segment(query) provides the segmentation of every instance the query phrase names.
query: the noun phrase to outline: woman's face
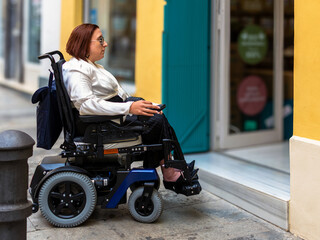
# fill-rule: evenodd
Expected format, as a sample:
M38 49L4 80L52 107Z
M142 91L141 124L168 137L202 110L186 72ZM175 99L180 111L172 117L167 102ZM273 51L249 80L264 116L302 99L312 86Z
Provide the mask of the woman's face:
M108 45L104 40L101 30L98 27L93 33L91 40L89 51L89 55L88 59L92 62L98 61L104 57L105 49Z

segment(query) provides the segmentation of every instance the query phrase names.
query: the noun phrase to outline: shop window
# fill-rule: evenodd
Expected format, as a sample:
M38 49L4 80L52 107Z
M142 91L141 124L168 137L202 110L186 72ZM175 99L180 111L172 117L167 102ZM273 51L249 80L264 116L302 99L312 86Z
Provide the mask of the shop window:
M234 0L231 1L230 58L230 121L231 125L230 130L230 134L236 134L242 132L254 131L274 128L274 114L273 110L274 106L274 56L275 52L274 41L274 0Z
M274 111L275 95L274 91L275 67L275 62L274 57L276 49L274 41L275 37L274 27L276 23L274 13L274 7L277 2L273 0L231 0L230 37L230 113L230 133L236 133L261 130L274 128ZM294 0L284 0L284 23L283 56L275 56L283 57L284 101L284 139L288 139L292 134L293 84L293 61L294 19Z
M29 62L37 63L39 62L38 57L40 54L40 44L41 22L41 0L29 0L28 3L28 15L29 13L28 22L28 29L27 33L28 43L28 54L27 58Z
M120 82L132 84L134 81L135 59L136 19L136 0L91 0L85 10L89 18L84 21L96 24L99 26L103 34L108 45L106 49L105 58L98 62L102 65L116 77Z

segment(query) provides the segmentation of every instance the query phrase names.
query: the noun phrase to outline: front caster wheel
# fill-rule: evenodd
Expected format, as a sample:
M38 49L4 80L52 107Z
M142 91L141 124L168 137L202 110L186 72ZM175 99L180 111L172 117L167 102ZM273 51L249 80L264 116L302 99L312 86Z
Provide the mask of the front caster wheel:
M144 187L140 187L136 189L135 189L130 196L128 203L129 210L133 218L138 221L144 223L151 223L157 220L160 216L163 210L163 204L161 196L156 189L154 189L150 200L146 202L146 198L144 195L143 197Z
M95 208L97 196L95 188L92 182L88 176L82 174L71 172L62 172L54 175L47 180L45 182L41 188L39 195L39 207L43 216L53 225L59 227L75 227L87 220Z

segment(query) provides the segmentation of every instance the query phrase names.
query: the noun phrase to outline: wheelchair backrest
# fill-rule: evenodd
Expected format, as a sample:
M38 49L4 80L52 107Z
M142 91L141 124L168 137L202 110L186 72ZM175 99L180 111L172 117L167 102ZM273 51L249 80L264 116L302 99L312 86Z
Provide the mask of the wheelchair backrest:
M70 98L64 84L63 77L62 67L65 62L63 55L60 51L55 51L44 54L38 57L40 59L49 58L51 62L51 66L53 70L54 74L54 78L56 83L56 88L57 98L60 116L63 125L64 133L64 142L61 146L62 149L74 149L75 147L73 140L75 136L75 122ZM61 57L57 62L53 56L57 54Z

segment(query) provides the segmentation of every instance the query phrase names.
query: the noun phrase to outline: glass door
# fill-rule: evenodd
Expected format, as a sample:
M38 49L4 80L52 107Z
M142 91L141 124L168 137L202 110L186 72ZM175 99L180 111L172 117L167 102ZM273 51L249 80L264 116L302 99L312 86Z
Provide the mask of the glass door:
M136 36L136 0L111 0L107 1L103 0L85 0L85 12L84 21L99 25L100 28L108 45L106 49L106 54L104 58L98 62L111 72L120 82L134 83L135 56Z
M215 93L218 97L215 124L215 138L214 149L226 149L280 141L283 134L282 107L283 97L283 59L283 1L269 0L219 0L217 6L216 49L218 49L216 60L217 75L216 76Z

